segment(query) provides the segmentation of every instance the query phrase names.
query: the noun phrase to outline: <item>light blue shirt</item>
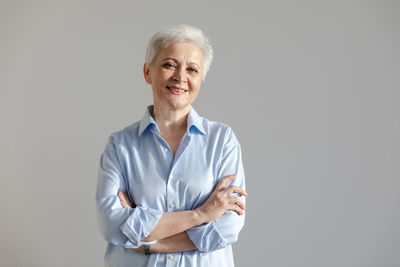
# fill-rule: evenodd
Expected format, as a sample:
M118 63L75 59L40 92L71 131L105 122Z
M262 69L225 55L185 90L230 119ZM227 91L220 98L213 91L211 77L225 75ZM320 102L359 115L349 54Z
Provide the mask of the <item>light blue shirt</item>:
M221 178L237 173L237 178L231 183L245 189L245 178L242 163L240 146L231 128L223 124L200 117L192 106L188 118L187 130L174 157L169 145L160 135L160 131L150 112L150 105L141 120L111 135L100 161L96 198L98 222L101 232L108 243L105 258L105 266L175 266L212 267L234 266L231 244L235 242L244 223L244 215L239 216L236 212L228 211L215 221L188 229L187 234L198 249L194 251L171 253L154 253L148 256L128 248L136 248L144 244L140 240L149 235L152 231L163 213L196 209L207 199ZM120 189L127 193L137 206L133 208L122 208L116 192Z

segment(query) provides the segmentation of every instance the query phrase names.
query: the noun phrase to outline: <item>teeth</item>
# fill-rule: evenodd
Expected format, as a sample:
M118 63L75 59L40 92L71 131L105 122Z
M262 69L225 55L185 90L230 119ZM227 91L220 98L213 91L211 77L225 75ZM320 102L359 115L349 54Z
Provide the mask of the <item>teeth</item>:
M168 89L169 89L176 92L185 92L186 90L179 89L168 87Z

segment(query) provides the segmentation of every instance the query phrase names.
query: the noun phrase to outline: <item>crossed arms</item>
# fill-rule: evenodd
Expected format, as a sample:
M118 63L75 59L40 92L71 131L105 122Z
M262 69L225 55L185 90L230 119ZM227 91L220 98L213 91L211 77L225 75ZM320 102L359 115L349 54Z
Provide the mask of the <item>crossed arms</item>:
M194 250L204 252L213 251L227 246L237 240L238 234L244 223L244 212L245 206L243 196L248 196L244 189L244 176L239 145L228 146L221 161L220 177L223 177L204 203L196 209L176 212L165 212L147 207L139 206L133 208L127 195L123 194L129 189L125 183L117 156L116 147L111 137L100 160L99 176L96 195L97 213L100 229L104 237L109 243L142 252L145 242L157 242L151 246L151 251L161 253ZM234 172L238 175L230 175Z
M140 241L146 242L158 240L156 244L152 245L152 252L164 253L193 250L198 249L186 232L186 230L199 225L209 223L216 220L227 211L231 210L240 215L244 215L245 206L242 200L230 194L236 193L247 197L247 193L241 188L233 185L226 186L228 182L233 181L237 175L231 175L222 179L206 201L199 207L193 210L177 212L167 212L163 213L160 219L151 233ZM132 205L127 194L119 190L118 195L122 208L132 208ZM142 246L136 248L132 249L139 252L144 252L144 247Z

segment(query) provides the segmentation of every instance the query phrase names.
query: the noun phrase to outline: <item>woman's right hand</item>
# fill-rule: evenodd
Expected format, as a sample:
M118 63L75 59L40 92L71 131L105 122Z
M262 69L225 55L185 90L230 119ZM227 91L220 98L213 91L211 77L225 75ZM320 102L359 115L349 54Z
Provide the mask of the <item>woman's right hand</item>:
M235 179L237 175L236 174L225 177L221 179L217 186L205 202L199 207L195 209L195 210L202 219L203 223L208 223L217 219L223 214L230 210L237 212L240 216L244 214L245 206L242 200L235 196L231 196L231 194L236 193L243 196L249 195L241 188L233 185L227 186L227 184Z

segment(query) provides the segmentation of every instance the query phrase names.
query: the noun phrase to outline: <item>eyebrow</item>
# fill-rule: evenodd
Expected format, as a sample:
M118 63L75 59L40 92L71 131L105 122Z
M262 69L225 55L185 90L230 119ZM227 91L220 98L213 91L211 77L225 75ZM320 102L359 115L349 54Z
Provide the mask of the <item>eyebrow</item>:
M160 62L168 61L166 60L171 60L178 64L179 63L177 59L170 57L168 57L164 59ZM196 65L200 70L200 68L199 64L198 64L194 62L189 62L189 65Z

